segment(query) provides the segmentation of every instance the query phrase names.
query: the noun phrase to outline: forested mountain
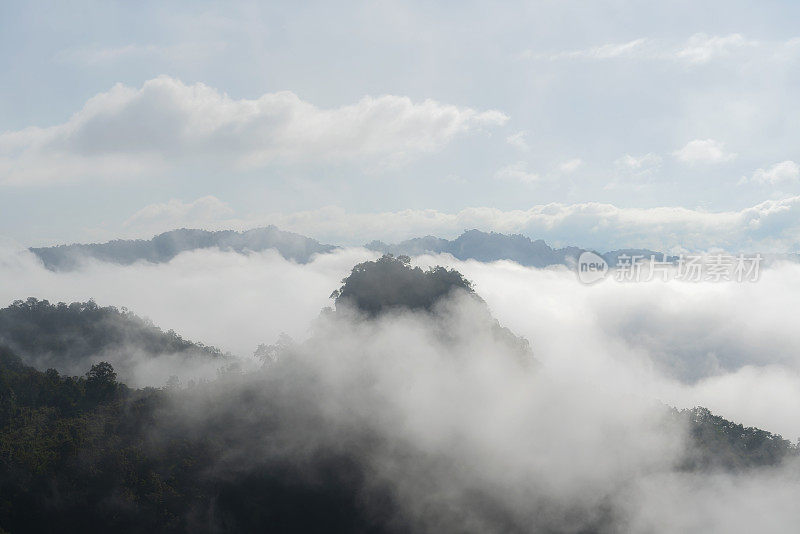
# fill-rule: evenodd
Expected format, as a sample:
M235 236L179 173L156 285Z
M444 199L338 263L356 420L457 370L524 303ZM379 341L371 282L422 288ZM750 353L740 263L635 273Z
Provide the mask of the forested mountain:
M162 233L149 240L117 240L99 244L81 244L63 245L30 249L50 270L68 270L76 268L82 259L87 258L125 265L140 261L159 263L169 261L181 252L212 247L241 253L249 251L255 252L274 249L288 259L302 263L307 262L313 254L330 252L337 247L322 244L315 240L295 233L282 231L272 226L240 232L230 230L220 231L211 231L192 229L180 229Z
M422 309L430 311L439 300L450 295L454 291L462 291L477 299L470 282L457 271L438 266L425 271L418 267L411 267L409 256L400 256L396 258L391 255L384 255L381 259L361 263L354 267L348 277L344 279L342 287L332 294L337 305L351 303L364 312L373 316L390 309L401 308L412 310Z
M229 369L215 379L184 387L130 389L118 381L114 368L106 362L94 362L83 376L65 376L52 369L42 372L27 365L9 347L0 347L0 532L104 531L109 532L427 532L459 531L496 532L621 531L613 510L585 511L580 505L551 509L548 491L526 495L526 508L521 512L492 486L469 486L454 502L450 486L440 487L441 480L457 483L467 466L453 461L447 450L462 447L457 439L440 452L430 442L404 439L410 412L396 412L386 396L397 394L416 402L418 390L407 391L406 383L392 384L402 367L427 360L413 358L414 328L435 323L424 343L448 348L444 356L458 356L494 330L489 311L460 272L439 268L424 270L411 267L407 259L387 257L357 265L335 293L336 309L323 314L309 341L279 343L261 369L247 373ZM31 299L7 309L5 322L16 317L16 346L27 350L39 346L74 353L106 345L129 334L156 351L189 343L143 323L130 334L118 324L130 320L124 312L85 304L54 306ZM662 425L678 424L689 431L685 451L671 472L720 473L776 466L799 455L796 447L779 436L733 423L702 409L678 411L664 407ZM428 405L412 404L430 434L452 430L427 419ZM77 335L61 338L49 332L64 323ZM503 345L491 344L500 354L476 353L480 357L504 357ZM447 373L456 373L463 362L443 362ZM409 494L416 495L425 507L408 507ZM415 386L420 387L431 377L423 372ZM446 403L448 391L437 392ZM386 353L371 359L372 350ZM387 338L398 346L382 345Z
M46 300L29 299L17 301L0 310L0 344L10 348L26 363L40 369L53 368L65 374L80 374L100 360L112 361L124 377L130 378L129 369L143 360L168 356L177 360L219 361L222 366L223 355L218 349L183 339L172 330L165 332L156 326L125 309L120 310L114 307L99 307L94 301L52 304Z
M78 267L83 258L125 265L140 261L156 263L167 262L181 252L215 247L221 250L241 253L274 249L286 258L301 263L308 262L313 255L331 252L340 247L322 244L315 240L295 233L282 231L273 226L241 232L181 229L163 233L149 240L117 240L99 244L73 244L29 249L51 270L70 270ZM376 240L364 246L373 251L396 256L417 256L423 254L447 253L461 260L474 260L485 262L508 260L527 266L540 268L556 265L572 266L583 249L577 247L553 248L540 239L534 240L520 234L488 233L473 229L466 231L453 241L432 236L411 239L395 244L387 244ZM620 255L662 258L662 254L646 249L621 249L601 254L611 266L616 265Z
M526 266L541 268L556 265L572 265L584 249L572 246L561 248L552 248L541 239L533 240L521 234L508 235L494 232L489 233L474 229L466 231L452 241L431 236L410 239L393 245L389 245L379 241L374 241L365 245L368 249L383 253L413 256L435 253L447 253L461 260L475 260L483 262L490 262L500 260L510 260ZM617 264L620 255L649 257L653 255L660 258L662 254L646 249L622 249L601 254L608 263L613 266Z

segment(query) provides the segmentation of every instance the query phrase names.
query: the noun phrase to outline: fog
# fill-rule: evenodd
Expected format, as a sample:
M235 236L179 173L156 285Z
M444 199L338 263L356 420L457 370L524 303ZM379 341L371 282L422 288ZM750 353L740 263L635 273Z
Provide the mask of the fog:
M510 262L480 263L441 255L417 257L416 265L442 264L465 273L501 324L531 341L538 361L571 379L594 383L606 376L618 388L647 393L667 403L681 407L703 405L730 419L779 433L792 440L800 436L800 422L793 416L800 407L800 335L792 309L800 294L800 265L782 262L764 271L755 283L686 283L678 281L619 284L611 278L592 286L581 285L568 269L531 269ZM7 282L0 284L0 305L31 296L57 302L94 300L100 305L123 306L188 339L208 344L242 357L250 356L260 343L273 343L282 332L298 340L308 336L308 329L323 307L332 305L329 295L357 262L376 257L375 253L354 247L316 256L307 264L295 264L270 251L243 255L209 249L183 253L169 263L120 266L91 261L74 272L56 273L43 269L33 255L7 244L0 252L0 273ZM154 385L162 385L149 370Z
M7 246L1 256L2 279L15 281L0 285L2 304L30 296L58 301L95 299L99 305L124 306L181 335L248 358L259 343L273 343L283 331L297 341L274 364L236 379L223 377L215 394L187 392L159 424L197 430L223 419L232 444L223 469L241 468L277 457L296 457L311 449L339 450L368 439L357 450L370 475L400 503L402 516L420 530L514 531L532 527L571 531L590 523L611 530L675 532L750 532L759 528L777 530L800 519L794 503L800 494L797 465L742 474L693 474L674 470L686 450L685 429L667 415L666 405L681 407L703 405L727 419L779 433L792 440L800 435L800 340L791 306L800 294L800 265L775 264L755 283L620 283L610 280L586 287L566 268L536 270L508 262L460 262L446 255L415 258L417 265L448 265L466 274L498 322L530 340L538 364L524 365L492 337L483 304L462 296L444 303L434 315L406 312L368 320L346 311L320 315L321 308L332 304L328 297L356 262L376 257L364 249L348 249L317 256L302 266L271 252L245 255L208 250L183 253L168 263L120 266L91 262L68 274L47 271L28 253ZM181 374L166 361L132 372L141 380L162 386L167 374ZM314 420L314 432L296 422ZM277 416L278 429L262 422Z

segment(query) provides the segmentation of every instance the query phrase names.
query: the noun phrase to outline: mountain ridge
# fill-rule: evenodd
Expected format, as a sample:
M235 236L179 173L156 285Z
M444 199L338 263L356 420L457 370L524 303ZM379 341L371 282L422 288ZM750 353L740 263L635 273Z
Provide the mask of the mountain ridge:
M316 254L329 253L343 247L323 243L303 235L281 230L271 225L240 232L230 230L212 231L182 228L159 234L150 239L124 240L120 239L101 243L59 245L46 247L33 247L28 249L39 258L47 269L54 271L66 271L78 268L84 258L125 265L141 261L156 263L167 262L182 252L200 249L215 248L241 253L262 251L270 249L277 250L284 258L305 264ZM577 246L554 248L541 239L532 239L522 234L507 234L470 229L451 240L430 235L408 239L391 245L375 239L363 246L370 251L398 256L447 253L460 260L472 260L487 262L503 260L514 261L524 266L542 268L558 265L572 266L585 249ZM620 255L652 257L662 257L661 253L647 249L628 248L599 253L611 266L617 265Z

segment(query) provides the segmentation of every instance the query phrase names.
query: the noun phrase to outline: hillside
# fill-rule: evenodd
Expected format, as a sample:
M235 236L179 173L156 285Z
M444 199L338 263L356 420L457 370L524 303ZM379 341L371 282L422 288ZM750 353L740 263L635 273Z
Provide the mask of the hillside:
M182 252L213 247L221 250L242 253L249 251L258 252L270 249L275 249L286 258L301 263L307 262L314 254L331 252L337 247L322 244L315 240L295 233L282 231L272 226L240 232L230 230L220 231L211 231L192 229L179 229L160 234L149 240L116 240L98 244L74 244L30 249L43 263L49 270L70 270L79 266L82 260L90 259L126 265L141 261L156 263L167 262Z
M102 359L113 363L119 370L122 377L129 380L140 363L161 358L169 358L176 361L217 362L221 365L225 357L218 349L186 340L171 330L165 332L149 322L124 309L97 306L93 301L53 304L47 301L30 298L24 301L16 301L9 306L0 310L0 344L14 351L25 363L41 370L52 368L69 375L81 373Z
M0 345L0 532L54 532L53 525L68 525L75 531L232 532L440 532L443 525L471 525L464 530L516 532L549 531L618 531L625 528L614 510L575 501L563 510L533 478L520 479L526 506L519 510L491 486L459 486L462 477L473 473L471 465L456 462L461 433L439 451L427 438L417 442L406 426L416 421L446 437L457 428L482 436L480 403L464 406L451 396L473 373L461 371L468 361L457 357L485 340L484 333L502 332L490 345L497 355L514 354L505 343L524 342L492 320L487 308L460 272L439 268L424 270L410 266L407 258L386 257L357 265L335 293L336 310L326 313L308 341L281 343L261 369L244 373L231 369L208 381L181 387L131 389L118 381L115 369L105 361L96 362L71 377L52 369L42 372L26 364L13 349ZM30 299L0 311L8 342L25 351L50 351L73 355L134 342L152 352L201 347L159 330L125 312L88 304L56 305ZM799 456L797 447L772 433L735 424L701 408L679 411L666 408L641 425L685 430L687 441L677 464L666 467L668 473L732 473L778 466ZM413 348L418 342L445 350L418 359ZM562 438L537 430L530 438L540 445ZM417 399L431 379L435 396L421 403ZM585 454L583 447L557 442L552 446ZM409 505L409 491L427 505L421 510ZM627 486L604 488L607 500ZM445 420L428 419L438 409L444 409ZM533 448L523 456L534 462L538 453ZM489 354L480 349L474 355L484 362ZM546 412L559 410L559 406L542 406ZM479 370L502 369L480 365ZM525 368L511 365L517 374Z

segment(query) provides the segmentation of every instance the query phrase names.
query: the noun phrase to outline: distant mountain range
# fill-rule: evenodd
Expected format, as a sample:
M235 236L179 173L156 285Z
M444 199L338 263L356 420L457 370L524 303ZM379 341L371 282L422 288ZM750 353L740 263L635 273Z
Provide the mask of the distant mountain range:
M233 231L211 231L192 229L179 229L160 234L149 240L116 240L99 244L73 244L29 249L51 270L71 270L76 268L84 258L126 265L139 261L158 263L167 262L182 252L207 248L214 248L242 253L249 251L256 252L273 249L288 259L301 263L307 263L313 255L331 252L340 247L326 244L299 234L279 230L275 225L241 232ZM448 253L460 260L474 260L485 262L508 260L527 266L540 268L556 265L572 265L583 250L577 247L553 248L540 239L534 240L520 234L489 233L474 229L466 231L453 241L432 236L409 239L396 244L387 244L376 240L365 245L367 249L385 254L416 256L424 254ZM662 256L657 252L645 249L621 249L600 254L611 266L615 266L620 255Z
M540 268L556 265L572 265L585 249L577 247L553 248L541 239L533 240L521 234L508 235L494 232L487 233L477 230L467 230L454 240L449 240L430 236L410 239L394 245L388 245L379 241L374 241L365 245L367 249L387 254L414 256L433 253L448 253L460 260L474 260L485 262L508 260L516 262L522 265ZM653 255L661 257L660 253L644 249L622 249L601 254L610 265L616 265L620 255L649 257Z
M320 243L313 239L295 233L282 231L271 225L266 227L240 232L230 230L220 231L210 231L194 229L179 229L160 234L149 240L115 240L100 244L73 244L29 249L51 270L71 270L77 267L82 259L92 259L126 265L141 261L156 263L167 262L182 252L207 248L217 248L242 253L248 251L257 252L273 248L286 258L301 263L307 262L314 254L331 252L337 247Z

